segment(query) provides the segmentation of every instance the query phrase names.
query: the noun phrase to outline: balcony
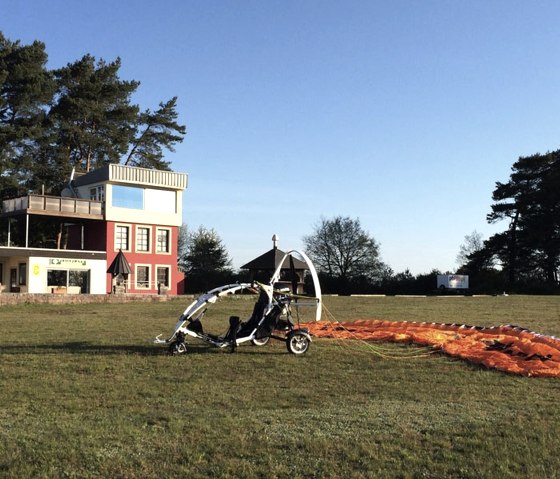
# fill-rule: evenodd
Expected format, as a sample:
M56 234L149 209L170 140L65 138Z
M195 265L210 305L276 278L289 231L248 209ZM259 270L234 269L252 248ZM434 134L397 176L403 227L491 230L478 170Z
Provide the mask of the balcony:
M41 195L30 195L2 201L2 216L11 216L23 214L42 215L75 218L103 220L103 202L83 199Z

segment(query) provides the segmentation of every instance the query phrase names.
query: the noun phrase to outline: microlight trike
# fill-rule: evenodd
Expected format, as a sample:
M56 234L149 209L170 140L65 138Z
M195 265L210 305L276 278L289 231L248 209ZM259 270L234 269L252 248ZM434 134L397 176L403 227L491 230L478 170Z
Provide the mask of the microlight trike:
M234 352L239 345L250 343L256 346L262 346L268 343L270 339L284 341L289 352L296 355L306 354L310 346L311 338L308 330L299 326L299 314L294 318L294 311L299 312L299 308L311 308L313 320L318 321L321 317L321 290L315 267L305 253L295 250L285 253L267 285L259 282L230 284L217 287L201 295L186 308L179 318L169 339L162 339L160 334L153 342L166 345L170 353L174 355L186 353L188 349L186 341L187 337L199 339L219 348L224 348ZM229 295L248 293L255 293L257 297L251 316L243 322L239 316L229 316L229 327L224 335L217 335L206 332L202 324L208 308L220 299ZM293 269L294 258L304 262L312 280L313 286L313 295L298 294L297 285ZM280 287L286 283L279 281L285 261L289 261L292 276L291 287Z

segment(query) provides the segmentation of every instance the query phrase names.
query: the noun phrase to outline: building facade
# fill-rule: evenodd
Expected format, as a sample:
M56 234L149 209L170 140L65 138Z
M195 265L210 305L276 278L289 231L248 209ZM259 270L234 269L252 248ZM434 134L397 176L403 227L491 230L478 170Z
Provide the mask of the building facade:
M102 168L76 177L64 191L61 197L34 195L4 201L1 215L7 224L7 246L0 246L0 288L5 291L37 293L54 293L58 292L102 294L120 291L153 294L157 293L182 294L183 274L177 270L178 240L179 227L182 223L182 195L187 185L187 174L110 164ZM46 220L60 224L60 231L56 239L35 238L33 224ZM106 272L120 250L130 266L130 274L118 275Z

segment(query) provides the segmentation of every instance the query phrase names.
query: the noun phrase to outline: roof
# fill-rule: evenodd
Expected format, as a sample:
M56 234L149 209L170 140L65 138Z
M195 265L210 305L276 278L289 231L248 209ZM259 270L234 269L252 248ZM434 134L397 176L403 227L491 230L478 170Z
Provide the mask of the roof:
M241 269L258 270L275 270L286 253L276 247L240 267ZM305 270L309 269L306 263L293 257L293 262L295 270ZM289 261L284 261L283 269L290 269L290 263L288 258L285 259Z
M106 273L110 273L114 275L123 274L131 274L132 272L128 262L123 252L120 249L118 253L109 267Z

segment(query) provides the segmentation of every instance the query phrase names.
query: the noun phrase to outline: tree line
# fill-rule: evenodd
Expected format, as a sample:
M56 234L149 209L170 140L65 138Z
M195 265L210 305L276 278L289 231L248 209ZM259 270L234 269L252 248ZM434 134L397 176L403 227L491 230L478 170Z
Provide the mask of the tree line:
M513 165L509 180L505 183L497 182L492 195L493 202L486 219L490 223L507 221L507 228L485 240L476 231L466 236L457 256L458 270L453 272L470 275L470 292L483 294L520 293L560 293L559 277L560 259L560 150L519 158ZM328 219L323 218L315 225L311 234L303 237L304 248L318 269L323 291L327 293L346 294L424 294L436 293L436 275L444 273L437 270L415 276L408 270L397 274L381 260L379 243L361 227L360 219L341 216ZM232 280L243 278L243 272L234 273L225 247L216 232L212 230L213 240L218 243L223 267L220 271ZM192 263L196 256L182 256L187 265Z

